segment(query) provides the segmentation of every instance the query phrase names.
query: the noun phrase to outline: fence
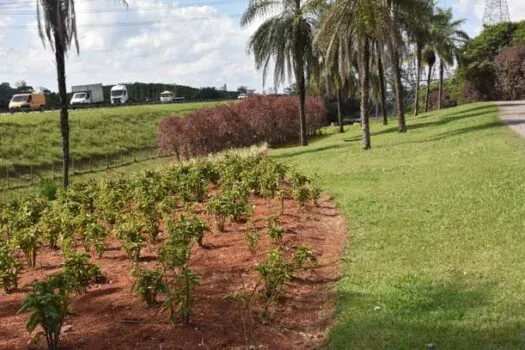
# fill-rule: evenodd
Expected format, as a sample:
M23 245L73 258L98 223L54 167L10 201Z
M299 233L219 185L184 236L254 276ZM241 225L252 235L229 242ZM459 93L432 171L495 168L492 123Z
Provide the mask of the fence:
M81 158L72 155L70 159L70 176L73 177L80 175L99 172L149 160L156 159L161 157L155 148L147 148L138 150L123 150L117 153L98 155L93 155ZM62 162L58 160L50 164L39 166L14 166L8 163L0 164L0 189L1 195L6 196L6 192L13 190L27 188L36 184L44 180L53 180L59 182L62 180Z

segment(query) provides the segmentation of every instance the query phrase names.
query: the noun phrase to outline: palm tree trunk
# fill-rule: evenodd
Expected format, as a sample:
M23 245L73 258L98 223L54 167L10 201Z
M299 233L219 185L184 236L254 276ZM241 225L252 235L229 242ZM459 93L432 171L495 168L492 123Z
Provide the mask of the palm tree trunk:
M364 38L361 49L359 69L360 73L360 86L361 90L360 113L361 123L362 141L362 145L363 149L367 150L371 148L371 142L369 124L369 113L367 104L369 99L369 55L370 57L369 49L368 38Z
M425 106L425 112L428 112L429 108L429 100L430 90L432 71L432 65L429 65L428 68L427 85L426 89Z
M305 102L306 89L305 85L304 66L303 55L301 54L302 50L300 46L298 45L295 49L295 75L297 86L299 98L299 115L300 137L300 144L305 147L308 143L306 129ZM300 42L300 37L297 40L298 43Z
M388 122L386 106L386 93L385 84L384 71L382 59L382 52L380 49L380 45L379 40L376 45L377 45L377 49L378 71L379 76L380 88L381 107L383 118L383 125L388 125Z
M422 62L422 48L420 44L417 44L416 51L417 60L416 67L416 88L415 95L414 112L414 116L417 116L419 113L419 99L421 74Z
M392 65L394 76L395 91L396 95L398 119L398 132L403 133L407 131L404 110L404 91L402 83L400 63L399 52L399 37L400 33L396 21L396 15L394 12L393 2L392 5L392 12L390 20L390 38L389 42L390 48Z
M438 104L438 109L441 109L442 107L443 95L443 86L444 68L444 64L442 59L440 57L439 76L439 85Z
M64 188L67 188L69 184L69 132L68 107L66 84L65 61L65 53L62 41L59 35L55 33L55 58L56 62L58 86L60 105L60 124L62 140L63 162L63 184Z
M336 89L337 101L337 110L338 118L339 132L342 133L344 132L344 128L342 118L342 108L341 90L338 86Z

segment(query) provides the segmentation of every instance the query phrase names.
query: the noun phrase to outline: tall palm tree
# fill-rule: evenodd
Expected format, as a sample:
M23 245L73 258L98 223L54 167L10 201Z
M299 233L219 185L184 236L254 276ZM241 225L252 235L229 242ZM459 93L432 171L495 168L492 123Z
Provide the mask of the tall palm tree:
M423 53L424 59L428 69L427 76L426 96L425 99L425 112L428 112L429 108L429 100L431 83L432 75L432 71L437 59L436 54L433 48L429 46L427 46L424 51Z
M446 66L450 66L457 62L462 48L469 41L469 36L463 31L459 29L464 22L464 20L453 20L453 14L451 9L444 10L442 9L438 9L439 24L437 29L436 52L439 58L439 78L438 109L441 109L443 98L443 82L444 70Z
M63 187L69 186L69 130L68 107L66 84L65 57L74 42L78 55L79 49L76 23L75 0L37 0L37 19L39 35L44 45L48 42L55 55L60 105L60 124L62 140L63 162ZM127 5L125 0L122 1Z
M341 0L334 3L330 11L323 21L316 36L316 41L323 40L327 42L327 61L339 60L341 76L349 76L350 72L349 68L353 66L352 62L357 61L359 70L360 100L360 111L362 142L363 149L371 149L371 141L369 123L369 111L368 107L370 82L370 48L373 41L379 39L387 26L385 13L377 0Z
M313 48L313 28L315 24L315 15L320 4L319 0L251 0L241 19L241 26L246 26L261 18L265 18L270 14L275 14L263 22L249 40L249 52L254 54L256 69L263 69L263 83L272 59L275 63L274 68L274 80L275 86L279 86L286 78L295 77L299 98L299 107L300 143L304 146L308 144L306 130L305 103L306 90L305 75L307 71L314 68L317 64Z

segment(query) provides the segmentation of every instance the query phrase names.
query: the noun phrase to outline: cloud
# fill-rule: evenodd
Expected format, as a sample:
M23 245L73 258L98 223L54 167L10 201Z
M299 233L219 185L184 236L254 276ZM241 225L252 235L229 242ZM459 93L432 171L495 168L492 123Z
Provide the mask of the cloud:
M174 83L193 86L220 86L226 83L231 90L241 85L260 87L261 76L254 68L253 58L246 54L246 44L253 28L241 29L238 24L238 17L231 17L210 6L191 6L169 5L159 0L131 1L129 10L122 10L121 5L110 2L103 8L114 12L101 12L101 3L94 1L77 1L77 8L80 55L71 49L67 63L67 86L99 82L107 84L136 81ZM34 27L25 31L11 31L15 36L13 43L19 43L15 53L0 68L0 75L11 81L24 79L33 85L44 85L56 90L55 67L51 50L43 48Z

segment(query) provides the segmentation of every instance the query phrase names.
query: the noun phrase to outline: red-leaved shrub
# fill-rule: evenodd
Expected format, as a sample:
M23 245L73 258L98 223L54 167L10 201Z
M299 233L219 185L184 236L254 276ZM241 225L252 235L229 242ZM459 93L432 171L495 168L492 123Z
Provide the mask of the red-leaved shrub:
M183 117L176 116L166 118L159 123L158 144L159 149L162 154L174 154L180 159L217 152L232 148L245 147L264 142L274 146L298 140L299 134L298 102L296 97L272 96L252 96L240 103L217 106L193 112ZM317 97L307 97L305 106L308 134L312 135L326 123L326 112L324 101Z
M496 87L500 95L499 98L506 100L519 100L525 98L525 45L522 44L517 46L504 48L495 58L494 61L494 66L496 73Z

